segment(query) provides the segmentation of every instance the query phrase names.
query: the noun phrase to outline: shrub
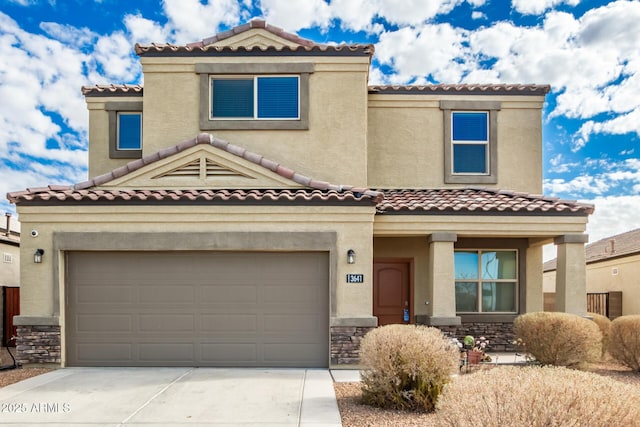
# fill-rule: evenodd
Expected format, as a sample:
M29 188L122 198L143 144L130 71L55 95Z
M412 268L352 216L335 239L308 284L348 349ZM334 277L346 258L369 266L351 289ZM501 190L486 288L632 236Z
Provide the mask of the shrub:
M525 351L531 355L539 362L546 365L577 367L587 362L593 362L600 359L602 352L602 335L597 325L592 321L583 317L567 313L553 312L532 312L520 316L514 320L514 333L518 341L523 343Z
M605 316L595 313L588 313L588 316L592 317L592 319L596 324L599 328L602 335L602 351L601 356L602 354L603 358L607 350L608 345L609 329L610 331L611 320Z
M518 367L497 367L496 368L458 377L446 387L437 405L437 426L463 427L474 425L489 427L521 427L578 426L601 427L638 425L640 418L640 397L633 387L593 373L573 370L562 367L540 366Z
M437 400L445 384L451 380L451 376L459 367L459 350L440 330L431 327L404 325L386 325L370 331L361 341L361 362L364 366L361 384L363 402L370 405L387 408L412 410L433 411Z
M640 372L640 315L628 315L614 319L611 323L609 334L608 351L613 358L624 365L636 371Z

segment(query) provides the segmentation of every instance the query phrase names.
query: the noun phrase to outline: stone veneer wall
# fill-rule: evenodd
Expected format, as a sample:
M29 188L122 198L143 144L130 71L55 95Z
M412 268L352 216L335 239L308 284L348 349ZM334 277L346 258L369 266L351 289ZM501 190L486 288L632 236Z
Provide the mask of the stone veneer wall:
M465 335L470 335L475 338L484 337L489 341L489 345L488 352L513 352L517 350L513 343L514 339L513 327L513 323L463 323L462 325L452 326L438 326L446 335L458 338L461 342Z
M331 337L331 365L340 365L359 364L359 359L360 343L364 335L375 327L366 327L332 326L330 331Z
M38 325L40 326L17 326L16 351L16 361L21 364L40 363L55 363L59 364L61 361L61 333L60 326Z

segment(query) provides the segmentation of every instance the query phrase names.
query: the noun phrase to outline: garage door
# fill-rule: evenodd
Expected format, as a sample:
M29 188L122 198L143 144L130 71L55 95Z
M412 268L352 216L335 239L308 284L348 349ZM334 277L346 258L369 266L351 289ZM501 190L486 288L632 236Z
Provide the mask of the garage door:
M66 361L69 366L254 366L277 367L328 367L329 318L328 253L150 252L68 252L67 259Z

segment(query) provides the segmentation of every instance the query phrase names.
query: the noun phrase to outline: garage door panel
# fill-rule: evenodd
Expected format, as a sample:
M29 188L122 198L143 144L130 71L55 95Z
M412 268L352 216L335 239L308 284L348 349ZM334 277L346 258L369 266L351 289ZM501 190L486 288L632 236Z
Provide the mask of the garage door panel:
M225 332L235 333L239 332L252 333L257 333L258 322L257 315L251 314L230 314L205 314L200 317L201 321L201 330L205 332Z
M76 331L80 333L118 332L123 333L130 333L133 329L133 316L129 315L102 315L90 314L82 315L83 314L77 316Z
M149 314L139 316L139 332L145 333L148 332L186 332L191 333L195 328L196 319L194 314L172 314L161 313L157 314Z
M68 304L66 318L66 363L71 366L289 366L324 367L328 365L328 293L328 253L123 252L72 252L67 254L67 286ZM97 271L110 277L93 278Z
M195 358L195 345L191 343L184 343L172 342L170 343L142 343L138 345L139 356L139 360L143 362L192 362Z

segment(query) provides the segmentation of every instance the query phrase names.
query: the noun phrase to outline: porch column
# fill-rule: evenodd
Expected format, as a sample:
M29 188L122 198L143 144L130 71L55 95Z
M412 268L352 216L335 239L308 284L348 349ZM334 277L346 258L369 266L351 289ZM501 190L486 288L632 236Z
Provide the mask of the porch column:
M543 311L544 307L543 270L543 250L541 245L537 243L530 244L526 252L526 269L525 308L524 312L532 312Z
M588 235L584 234L571 234L558 237L553 241L557 246L556 292L556 296L555 307L556 311L565 312L575 314L582 316L586 316L587 312L586 291L586 273L585 250L584 246L588 239Z
M454 259L454 244L457 240L457 235L453 233L440 232L434 233L428 238L429 249L428 276L427 290L428 288L427 312L429 313L423 323L434 326L455 325L461 324L461 319L456 315L455 292Z

